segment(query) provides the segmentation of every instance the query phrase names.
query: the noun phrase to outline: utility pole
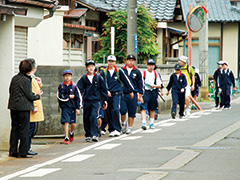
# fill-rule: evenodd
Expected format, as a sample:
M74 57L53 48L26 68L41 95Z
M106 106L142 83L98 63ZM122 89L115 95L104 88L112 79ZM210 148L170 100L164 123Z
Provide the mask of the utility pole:
M137 0L128 0L127 13L127 47L127 54L133 54L137 58ZM136 61L137 64L137 59Z
M202 86L200 92L200 96L204 98L204 99L208 99L208 14L210 13L207 13L207 16L206 21L203 27L199 32L199 55L200 69L200 73L202 80ZM208 0L197 0L197 2L198 4L204 6L208 11Z

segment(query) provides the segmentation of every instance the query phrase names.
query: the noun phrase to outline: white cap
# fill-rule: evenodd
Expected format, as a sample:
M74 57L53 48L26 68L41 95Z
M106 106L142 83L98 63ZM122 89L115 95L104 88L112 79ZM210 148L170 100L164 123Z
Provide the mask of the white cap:
M228 64L225 60L223 63L224 66L224 64L228 66Z
M109 60L116 61L116 57L113 55L109 55L107 58L107 62Z
M184 56L182 56L178 59L186 63L188 59L188 57Z
M217 64L219 65L223 65L224 61L220 60L222 61L218 61Z

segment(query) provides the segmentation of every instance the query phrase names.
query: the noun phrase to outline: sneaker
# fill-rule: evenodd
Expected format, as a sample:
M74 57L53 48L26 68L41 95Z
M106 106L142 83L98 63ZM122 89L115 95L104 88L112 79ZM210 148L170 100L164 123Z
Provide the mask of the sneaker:
M105 135L107 133L105 131L101 130L101 135Z
M64 144L69 144L69 138L65 137L64 142Z
M156 121L158 118L158 114L156 112L154 118Z
M123 123L122 124L122 133L125 134L127 129L127 123L125 122Z
M101 132L101 128L99 128L98 132L100 138L102 136Z
M91 137L86 137L85 140L87 142L91 142Z
M179 115L179 119L182 119L184 116Z
M188 107L186 110L186 115L189 116L190 114L190 109Z
M69 138L70 142L73 142L74 138L74 132L71 134L69 130L69 135L70 137Z
M27 154L30 155L37 155L38 153L34 151L31 150L33 149L30 149Z
M146 123L143 123L141 127L144 131L145 129L146 131L147 127Z
M172 119L175 119L176 115L176 113L174 112L171 113Z
M129 127L126 132L126 134L131 134L132 132L132 127Z
M93 142L98 142L99 141L97 136L93 136L92 139Z
M150 124L149 128L151 129L155 129L155 128L154 124Z
M120 132L119 132L116 130L112 131L109 135L109 137L113 137L120 136Z

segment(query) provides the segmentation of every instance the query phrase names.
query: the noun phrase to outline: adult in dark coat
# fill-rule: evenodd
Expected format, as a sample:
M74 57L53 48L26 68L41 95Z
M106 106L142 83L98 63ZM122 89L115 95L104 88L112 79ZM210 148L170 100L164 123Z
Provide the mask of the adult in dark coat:
M32 63L27 59L20 62L19 69L19 73L12 78L9 90L10 95L8 105L8 109L10 109L10 113L12 122L11 126L10 145L9 156L14 157L19 157L26 158L32 156L27 155L28 151L29 132L30 120L30 111L34 109L33 101L39 99L43 92L40 90L36 96L32 91L31 82L31 78L29 75L32 69ZM18 148L18 142L20 138L19 151Z

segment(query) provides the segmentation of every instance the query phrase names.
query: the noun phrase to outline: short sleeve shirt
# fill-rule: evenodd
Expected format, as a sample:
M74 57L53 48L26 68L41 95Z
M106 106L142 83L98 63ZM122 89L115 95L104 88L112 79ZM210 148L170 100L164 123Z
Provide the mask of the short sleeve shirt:
M192 84L190 75L193 76L195 75L195 73L192 67L193 66L189 66L187 70L187 66L189 65L185 64L187 65L181 67L181 72L187 77L188 85L188 86L192 86L190 85Z

